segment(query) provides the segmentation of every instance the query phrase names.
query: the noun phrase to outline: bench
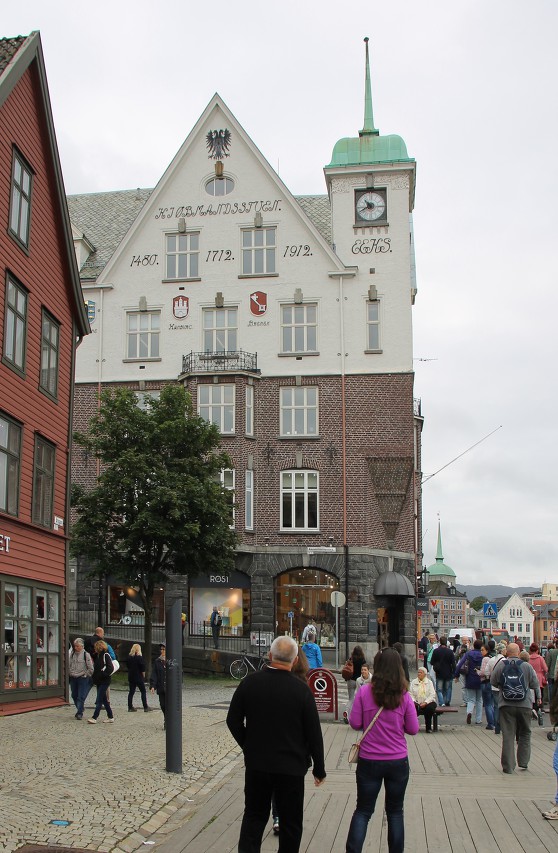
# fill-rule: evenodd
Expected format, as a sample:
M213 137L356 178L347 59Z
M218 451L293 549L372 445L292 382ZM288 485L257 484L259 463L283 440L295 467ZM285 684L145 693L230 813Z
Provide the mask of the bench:
M438 717L444 714L449 713L458 713L459 708L448 706L438 706L435 711L433 717L433 731L436 732L438 731Z

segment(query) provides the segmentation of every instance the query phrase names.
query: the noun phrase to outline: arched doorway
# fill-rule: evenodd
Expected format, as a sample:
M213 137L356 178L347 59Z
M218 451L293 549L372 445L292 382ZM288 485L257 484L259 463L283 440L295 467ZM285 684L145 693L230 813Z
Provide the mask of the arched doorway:
M317 643L324 647L335 647L335 610L331 603L331 593L339 588L339 580L333 575L315 568L295 568L278 575L275 581L275 617L277 634L291 634L296 641L300 640L304 629L310 620L315 624L318 630Z

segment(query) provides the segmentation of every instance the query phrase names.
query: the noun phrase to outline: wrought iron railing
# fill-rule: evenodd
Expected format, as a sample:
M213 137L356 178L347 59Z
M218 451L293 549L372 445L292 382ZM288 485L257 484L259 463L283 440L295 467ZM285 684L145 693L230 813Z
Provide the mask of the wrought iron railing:
M183 356L182 367L182 373L230 371L244 371L258 373L257 362L257 353L251 353L241 350L236 351L192 352Z

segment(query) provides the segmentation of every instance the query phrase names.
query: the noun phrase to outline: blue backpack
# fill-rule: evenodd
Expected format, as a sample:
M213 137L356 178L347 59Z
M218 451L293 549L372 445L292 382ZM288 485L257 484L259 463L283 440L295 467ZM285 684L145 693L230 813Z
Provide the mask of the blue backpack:
M523 661L517 658L510 658L505 661L500 678L500 689L503 699L508 702L519 702L524 700L527 696L528 689L522 668Z

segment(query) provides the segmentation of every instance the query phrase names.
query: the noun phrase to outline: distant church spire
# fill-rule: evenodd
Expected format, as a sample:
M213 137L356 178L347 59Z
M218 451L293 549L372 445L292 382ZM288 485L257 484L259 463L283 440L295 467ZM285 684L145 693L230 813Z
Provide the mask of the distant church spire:
M442 542L441 537L441 525L439 520L438 523L438 538L437 547L436 562L443 562Z
M369 38L365 36L364 40L365 44L365 100L364 125L361 131L359 131L359 136L368 135L378 135L379 131L375 128L374 124L372 100L369 55L369 50L368 46Z

